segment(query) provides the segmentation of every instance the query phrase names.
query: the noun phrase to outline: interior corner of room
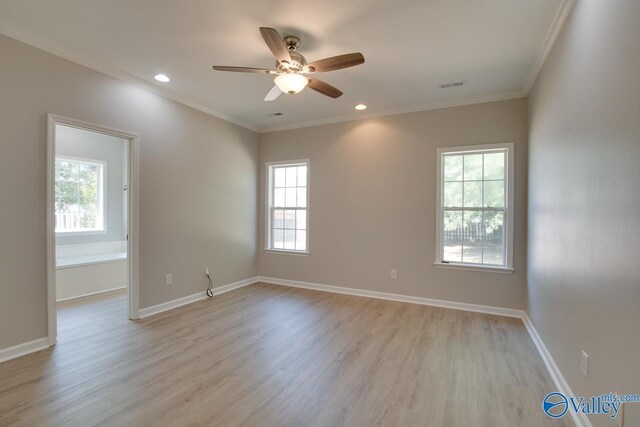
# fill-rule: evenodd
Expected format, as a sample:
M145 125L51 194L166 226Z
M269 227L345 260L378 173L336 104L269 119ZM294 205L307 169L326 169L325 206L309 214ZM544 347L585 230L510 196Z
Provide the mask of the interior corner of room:
M552 0L511 2L429 1L322 2L206 3L187 7L160 1L151 15L140 0L119 7L66 0L54 4L27 0L0 4L0 258L0 425L152 425L172 421L179 425L368 425L633 427L640 424L640 325L640 226L640 1ZM614 394L631 400L606 406L599 399Z

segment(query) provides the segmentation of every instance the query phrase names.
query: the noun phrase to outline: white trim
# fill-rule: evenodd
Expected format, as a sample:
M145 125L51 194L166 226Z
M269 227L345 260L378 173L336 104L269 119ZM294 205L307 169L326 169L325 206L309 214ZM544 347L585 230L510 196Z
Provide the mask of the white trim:
M388 108L376 111L372 111L367 113L354 113L348 116L343 115L299 122L294 123L261 127L257 129L257 133L266 133L331 124L338 123L363 120L381 117L413 113L441 109L501 101L516 99L525 98L527 94L519 90L515 91L510 91L487 95L467 97L453 100L439 101L429 103L410 106Z
M474 271L481 272L489 272L496 273L509 274L513 273L514 269L512 268L503 267L487 265L477 264L479 265L469 264L465 264L449 262L450 263L438 262L434 262L434 266L437 268L449 269Z
M59 303L71 301L78 299L94 296L103 294L108 293L119 291L127 288L127 286L124 286L120 287L89 293L75 296L61 299L57 299L57 303Z
M285 279L260 276L258 281L272 284L342 294L380 299L401 302L424 305L459 310L489 314L517 318L521 318L523 311L515 309L474 304L435 299L382 292L328 285Z
M309 256L311 252L305 251L288 250L278 249L272 249L266 248L264 249L265 253L280 254L284 255L305 256Z
M206 106L151 82L139 78L121 70L107 65L36 35L18 28L5 22L0 22L0 33L47 52L114 78L129 83L210 115L258 133L264 133L336 123L346 122L395 115L499 101L522 98L527 96L528 91L515 90L486 95L467 97L453 100L439 101L404 107L393 107L374 112L372 111L365 114L357 113L347 118L343 115L280 125L258 127ZM574 0L564 0L573 2Z
M196 102L149 81L144 80L116 68L100 63L93 59L56 44L39 36L4 22L0 22L0 33L42 50L89 68L109 76L145 89L187 106L258 133L266 133L328 124L345 122L446 108L470 105L521 98L526 98L558 36L576 0L562 0L557 12L532 67L529 77L525 80L522 90L509 91L493 94L467 97L455 100L439 101L411 106L390 108L364 114L356 112L352 117L337 116L280 125L257 127L245 122Z
M522 320L544 363L556 387L558 392L562 393L566 396L575 396L563 375L538 333L526 312L522 311ZM593 427L586 415L582 413L578 414L570 410L568 412L577 427Z
M410 296L336 286L325 285L286 279L259 276L257 281L271 284L327 292L373 298L452 309L496 315L521 319L549 373L557 391L569 396L574 396L574 394L532 323L526 312L522 310L457 302ZM577 414L569 410L572 419L577 427L593 427L585 414Z
M309 228L310 220L310 195L311 191L310 172L311 170L310 159L305 159L284 160L265 162L266 185L265 202L265 246L264 251L283 254L292 254L308 256L310 252L310 232ZM293 208L296 209L304 209L306 212L306 250L302 251L287 249L281 249L271 248L271 209L273 201L272 186L273 177L272 171L272 167L277 166L293 166L296 165L306 165L307 169L306 186L306 208ZM287 209L285 206L281 209Z
M123 261L127 261L127 257L125 256L120 258L116 258L116 257L98 260L92 261L87 261L60 265L56 265L56 270L61 270L88 266L119 262Z
M20 344L7 348L0 350L0 363L26 355L32 353L46 349L49 347L48 337L44 337L35 340Z
M129 152L127 193L128 203L127 221L128 229L127 251L128 273L128 317L133 320L139 318L139 254L138 237L139 215L139 138L137 134L49 113L47 117L47 185L46 189L47 259L47 332L49 345L55 345L57 337L56 282L55 216L54 209L55 192L54 188L55 178L55 128L57 124L83 129L113 136L127 140Z
M575 0L562 0L550 27L547 32L545 39L533 64L533 66L529 76L525 81L523 89L523 93L527 96L535 82L547 58L571 11L575 3Z
M18 28L5 22L0 22L0 33L29 45L106 75L142 88L179 103L247 129L257 132L256 127L210 108L185 97L149 81L144 80L119 69L107 65L85 55L80 54L60 45L54 43L30 32Z
M149 307L143 308L139 310L139 318L142 319L189 304L206 299L208 298L205 291L198 293ZM260 277L256 276L251 278L243 280L226 285L214 288L212 290L214 296L224 293L246 286L253 284L258 282Z
M472 269L477 267L496 270L501 267L501 270L514 270L513 259L514 248L515 208L515 145L512 141L507 143L498 143L449 147L440 147L436 149L436 229L435 250L436 258L434 262L435 266L454 268L448 266L453 264L460 268L465 265ZM505 193L504 222L506 226L505 238L504 266L493 266L486 267L477 265L462 263L451 263L447 264L442 262L443 254L441 226L443 209L442 205L443 189L442 170L443 154L454 153L472 153L478 151L489 151L492 150L506 150L505 179Z

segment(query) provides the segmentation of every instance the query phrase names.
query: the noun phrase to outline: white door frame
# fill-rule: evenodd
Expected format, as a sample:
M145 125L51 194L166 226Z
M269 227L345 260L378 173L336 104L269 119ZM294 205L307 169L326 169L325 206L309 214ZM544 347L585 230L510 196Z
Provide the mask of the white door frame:
M128 237L127 246L128 268L128 318L134 320L139 318L139 246L138 242L139 232L139 200L138 196L139 188L139 138L137 134L82 121L53 114L47 114L47 208L47 301L48 337L49 345L55 345L57 336L56 287L55 219L54 205L55 197L55 129L57 124L63 125L115 136L129 141L129 157L127 190L128 206Z

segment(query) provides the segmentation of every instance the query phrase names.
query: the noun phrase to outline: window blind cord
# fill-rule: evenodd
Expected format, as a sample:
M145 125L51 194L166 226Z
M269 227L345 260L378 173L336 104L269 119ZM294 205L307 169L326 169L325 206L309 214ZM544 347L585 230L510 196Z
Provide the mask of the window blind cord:
M206 291L206 295L209 297L213 297L214 295L212 290L213 284L213 282L210 276L210 274L206 274L209 284L208 287Z

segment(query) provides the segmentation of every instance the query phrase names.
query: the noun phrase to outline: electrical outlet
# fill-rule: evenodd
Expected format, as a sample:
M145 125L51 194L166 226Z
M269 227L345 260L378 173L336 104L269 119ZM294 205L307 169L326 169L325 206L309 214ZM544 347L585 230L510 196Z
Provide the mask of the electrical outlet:
M398 273L396 269L392 269L390 275L391 279L397 279L397 275Z
M588 370L589 356L583 349L581 352L581 364L580 368L583 375L586 377L588 376Z
M173 283L173 281L172 274L167 274L166 277L166 285L172 285Z
M205 268L205 275L209 276L208 275L210 274L210 272L209 268Z

